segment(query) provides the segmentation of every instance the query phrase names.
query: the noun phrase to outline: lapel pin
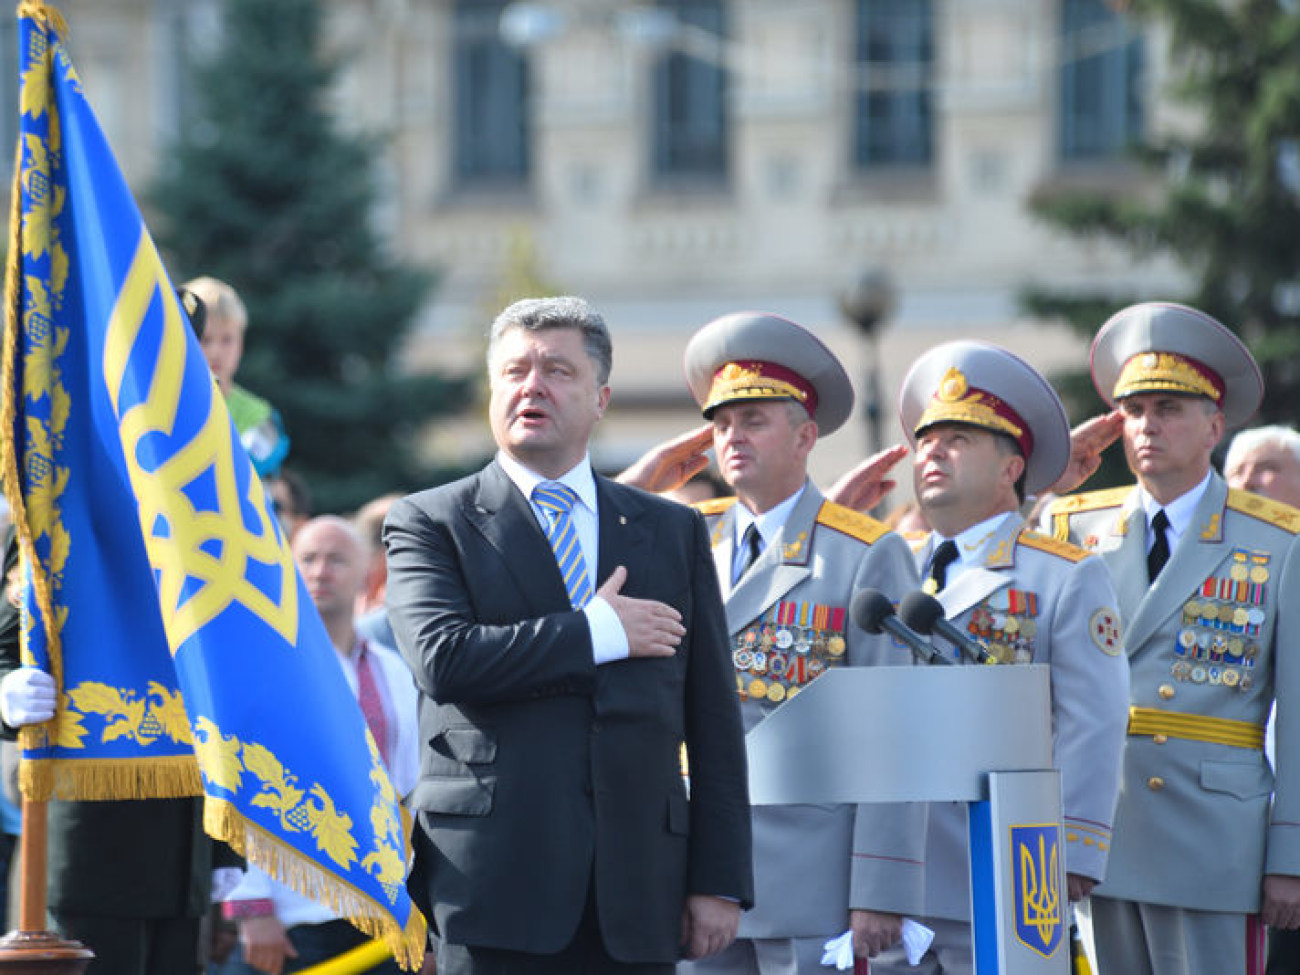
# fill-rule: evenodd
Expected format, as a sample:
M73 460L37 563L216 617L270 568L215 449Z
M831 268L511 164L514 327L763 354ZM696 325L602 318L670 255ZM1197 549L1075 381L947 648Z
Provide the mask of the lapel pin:
M625 515L619 515L619 521L620 525L627 525L627 519Z

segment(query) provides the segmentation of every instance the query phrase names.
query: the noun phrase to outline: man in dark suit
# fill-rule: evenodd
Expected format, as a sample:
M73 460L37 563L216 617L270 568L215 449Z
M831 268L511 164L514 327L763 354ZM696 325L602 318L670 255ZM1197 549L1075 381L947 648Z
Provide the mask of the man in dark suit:
M395 503L384 528L389 564L388 602L395 633L420 689L421 777L409 801L418 819L411 893L431 922L441 975L496 973L668 973L679 956L702 957L721 951L734 937L740 910L752 900L749 815L743 742L720 596L703 519L689 509L594 476L587 454L589 436L609 401L610 340L602 318L579 298L518 301L494 321L488 353L491 427L500 453L481 473ZM683 742L690 767L689 794L678 763Z

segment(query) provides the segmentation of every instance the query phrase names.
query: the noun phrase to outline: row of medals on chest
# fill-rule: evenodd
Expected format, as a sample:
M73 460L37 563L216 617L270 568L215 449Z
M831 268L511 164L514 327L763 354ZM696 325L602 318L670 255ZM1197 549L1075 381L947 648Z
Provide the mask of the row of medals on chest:
M846 650L844 635L837 632L797 626L766 623L748 628L735 636L732 661L737 672L737 683L742 699L767 700L775 704L797 693L800 687L818 677L827 667L841 662Z
M1248 671L1253 668L1260 651L1259 644L1249 639L1265 621L1266 615L1261 606L1194 598L1183 604L1182 625L1177 635L1175 650L1178 658L1171 665L1171 674L1179 681L1227 687L1247 691L1253 687L1254 678ZM1267 575L1253 580L1260 584L1267 579Z

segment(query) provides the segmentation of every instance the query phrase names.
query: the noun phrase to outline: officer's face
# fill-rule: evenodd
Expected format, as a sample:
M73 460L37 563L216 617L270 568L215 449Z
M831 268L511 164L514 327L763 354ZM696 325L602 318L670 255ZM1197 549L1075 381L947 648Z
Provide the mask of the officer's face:
M1300 508L1300 462L1293 451L1284 445L1276 443L1262 443L1232 459L1231 465L1225 468L1224 475L1229 486L1236 489L1250 491Z
M553 328L535 332L514 328L499 337L489 366L491 390L489 412L492 431L498 446L521 463L543 476L558 477L582 460L591 433L609 401L610 389L597 383L595 365L584 348L581 331L575 328Z
M1001 511L1015 507L1015 484L1024 469L1024 459L1003 445L995 434L981 428L959 423L941 423L926 428L918 438L913 461L914 490L925 516L943 533L951 535L970 527Z
M1126 457L1130 468L1138 478L1157 480L1173 477L1180 481L1203 477L1209 470L1211 453L1223 433L1223 414L1209 401L1200 397L1161 393L1138 393L1124 398L1118 406L1124 418L1123 439Z
M758 401L727 404L717 408L712 415L715 454L723 477L749 507L757 512L765 511L791 496L804 481L807 457L816 441L817 429L802 408L787 401Z

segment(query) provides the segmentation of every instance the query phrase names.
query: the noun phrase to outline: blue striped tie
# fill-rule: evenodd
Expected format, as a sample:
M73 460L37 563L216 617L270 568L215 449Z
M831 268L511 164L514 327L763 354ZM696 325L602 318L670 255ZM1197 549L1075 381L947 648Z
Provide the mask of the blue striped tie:
M583 555L571 514L574 505L578 500L576 492L560 482L546 481L538 484L533 491L533 499L549 516L547 537L555 554L560 571L572 605L575 609L582 608L592 597L592 590Z

